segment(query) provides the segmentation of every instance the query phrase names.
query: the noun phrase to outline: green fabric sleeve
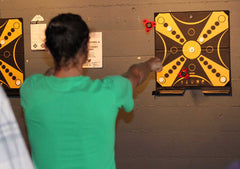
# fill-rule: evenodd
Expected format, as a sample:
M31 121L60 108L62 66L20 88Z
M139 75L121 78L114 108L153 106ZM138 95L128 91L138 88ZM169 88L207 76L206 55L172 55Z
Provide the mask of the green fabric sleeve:
M134 104L132 87L131 82L126 78L122 76L109 76L104 79L105 86L106 84L113 92L116 99L116 103L120 109L122 106L126 112L130 112L133 110Z

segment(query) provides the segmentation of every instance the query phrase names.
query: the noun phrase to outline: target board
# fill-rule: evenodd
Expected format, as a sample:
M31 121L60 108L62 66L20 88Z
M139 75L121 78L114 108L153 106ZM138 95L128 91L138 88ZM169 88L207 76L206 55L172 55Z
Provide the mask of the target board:
M24 57L23 36L23 22L22 18L13 18L9 19L0 19L0 83L3 87L8 95L19 95L19 89L21 86L23 82L24 78Z
M155 13L155 56L162 59L163 68L161 72L156 73L156 91L152 91L154 95L169 94L183 94L185 90L189 88L192 89L194 88L201 89L204 94L231 94L230 61L230 42L229 11L196 11L194 12L179 12L159 13Z

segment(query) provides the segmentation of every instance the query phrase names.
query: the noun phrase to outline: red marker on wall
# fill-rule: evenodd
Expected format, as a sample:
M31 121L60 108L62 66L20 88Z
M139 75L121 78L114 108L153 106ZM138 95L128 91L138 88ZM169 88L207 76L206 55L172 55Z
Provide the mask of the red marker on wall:
M145 19L144 18L143 23L145 27L145 32L148 32L146 33L150 32L151 29L156 26L156 22L152 21L147 20L149 19Z
M186 79L189 79L189 74L187 73L187 69L188 68L184 67L183 68L179 74L178 73L178 78L182 78L182 77Z

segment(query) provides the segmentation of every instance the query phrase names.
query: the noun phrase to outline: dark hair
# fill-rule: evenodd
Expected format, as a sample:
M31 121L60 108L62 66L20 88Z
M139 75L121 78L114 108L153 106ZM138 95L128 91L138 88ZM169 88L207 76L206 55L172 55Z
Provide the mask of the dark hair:
M48 26L45 33L46 33L46 40L45 44L46 46L50 51L54 59L55 63L55 67L56 69L60 69L62 67L67 67L70 65L74 65L78 64L76 56L79 51L81 55L84 55L87 59L88 51L87 45L89 38L89 29L87 25L82 19L79 15L71 14L72 13L68 13L66 14L61 14L53 18L48 25Z

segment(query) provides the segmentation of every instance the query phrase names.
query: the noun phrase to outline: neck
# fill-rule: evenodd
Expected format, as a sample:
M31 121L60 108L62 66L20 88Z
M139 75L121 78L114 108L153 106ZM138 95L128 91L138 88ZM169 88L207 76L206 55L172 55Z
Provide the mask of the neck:
M83 75L83 69L82 67L86 60L87 55L82 55L82 56L78 54L75 58L78 59L78 64L76 64L74 65L73 63L68 66L70 67L61 67L61 68L57 70L55 68L54 76L57 77L61 78L72 77L79 76Z
M83 75L83 68L81 67L79 67L75 66L77 67L65 68L60 68L59 70L55 70L54 75L56 77L62 78L71 77L79 76Z

